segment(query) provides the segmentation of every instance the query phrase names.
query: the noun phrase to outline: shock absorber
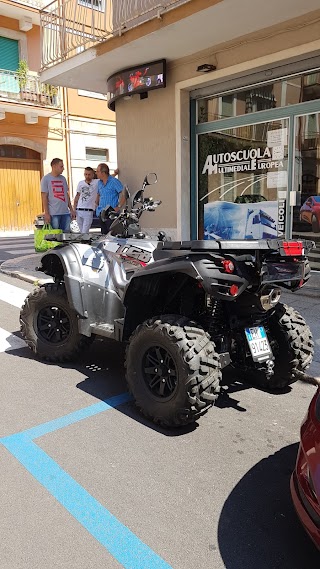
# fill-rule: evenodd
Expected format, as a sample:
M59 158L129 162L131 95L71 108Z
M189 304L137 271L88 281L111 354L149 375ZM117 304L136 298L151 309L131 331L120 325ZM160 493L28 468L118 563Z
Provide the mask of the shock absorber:
M223 337L223 317L222 302L208 295L207 296L206 302L207 310L207 329L209 333L212 338Z

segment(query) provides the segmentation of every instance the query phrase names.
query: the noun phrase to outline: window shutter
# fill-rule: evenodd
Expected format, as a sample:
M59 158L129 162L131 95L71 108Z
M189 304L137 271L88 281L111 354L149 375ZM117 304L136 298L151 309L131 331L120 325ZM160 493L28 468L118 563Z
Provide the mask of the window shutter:
M17 70L19 63L19 47L18 40L16 40L0 36L0 69L15 71Z

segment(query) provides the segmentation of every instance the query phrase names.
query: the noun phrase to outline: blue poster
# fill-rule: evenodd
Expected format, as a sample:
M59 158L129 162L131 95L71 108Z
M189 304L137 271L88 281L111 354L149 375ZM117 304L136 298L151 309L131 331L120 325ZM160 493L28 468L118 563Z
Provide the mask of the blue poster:
M228 202L217 201L204 204L204 239L269 239L276 238L278 234L277 222L278 216L278 201L265 201L254 203L234 203Z

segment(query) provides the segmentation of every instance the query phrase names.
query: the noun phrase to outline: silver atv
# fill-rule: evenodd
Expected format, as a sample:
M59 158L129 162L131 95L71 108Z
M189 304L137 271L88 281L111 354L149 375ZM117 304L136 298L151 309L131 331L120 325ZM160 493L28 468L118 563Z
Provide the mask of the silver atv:
M219 239L198 241L169 241L161 230L153 240L140 229L139 220L144 211L154 211L162 202L143 196L147 186L157 181L156 174L147 174L141 189L132 198L127 194L129 203L119 215L110 209L103 214L113 220L108 236L89 234L65 234L47 237L59 241L60 245L42 256L40 270L53 278L53 282L37 288L27 297L20 316L22 335L29 346L40 358L53 362L63 362L74 359L99 335L126 344L126 375L128 386L138 407L144 415L156 423L171 427L184 425L197 419L211 407L218 396L223 368L232 365L240 377L257 386L272 390L282 389L292 383L307 369L313 358L313 341L309 327L297 311L280 302L281 288L297 290L308 281L310 270L306 253L315 245L310 241L290 241L281 239L228 241Z

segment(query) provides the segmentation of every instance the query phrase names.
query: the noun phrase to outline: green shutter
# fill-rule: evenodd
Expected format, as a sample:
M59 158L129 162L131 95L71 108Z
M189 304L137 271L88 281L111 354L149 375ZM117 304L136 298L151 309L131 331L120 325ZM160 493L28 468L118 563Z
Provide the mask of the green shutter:
M19 63L19 49L18 40L15 40L8 38L0 36L0 69L15 71L17 70Z

